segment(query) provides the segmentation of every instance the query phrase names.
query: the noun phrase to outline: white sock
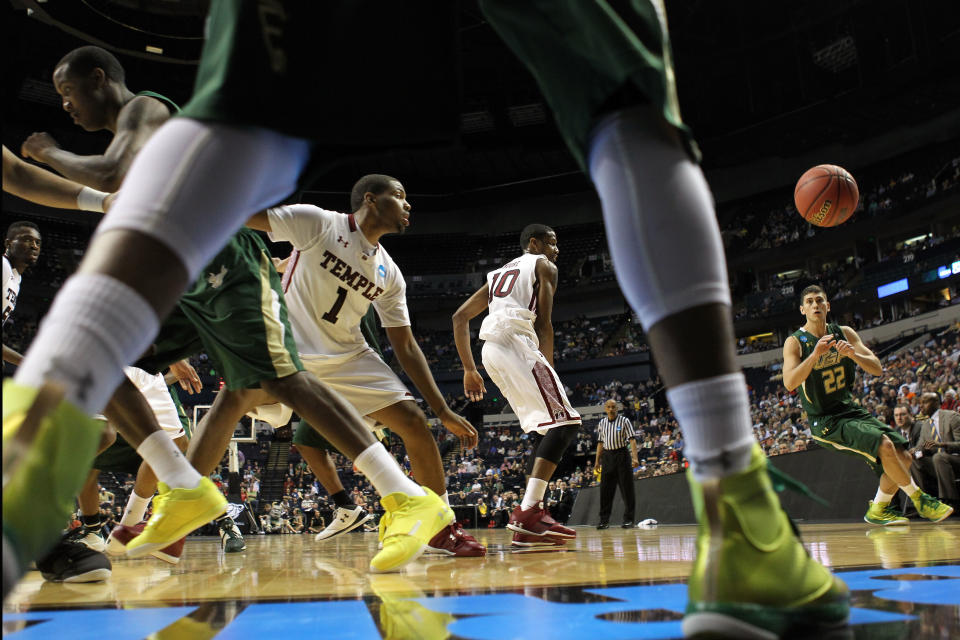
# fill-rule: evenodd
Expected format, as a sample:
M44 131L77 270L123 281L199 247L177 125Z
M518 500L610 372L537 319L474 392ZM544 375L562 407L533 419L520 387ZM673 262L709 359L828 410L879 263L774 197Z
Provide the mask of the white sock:
M440 496L441 498L447 506L450 506L449 497L449 495L447 491Z
M168 434L161 430L153 433L143 441L136 451L151 468L159 481L165 483L171 488L183 488L192 489L198 486L202 477L190 464L170 438Z
M415 496L422 496L427 494L414 482L403 473L396 461L382 444L375 442L357 456L354 463L358 470L366 476L381 497L397 492Z
M916 492L920 490L912 479L909 484L905 485L900 485L899 488L905 492L908 497L912 497Z
M749 465L752 447L755 442L750 418L749 405L745 378L742 373L734 373L686 383L667 390L668 399L686 440L685 455L690 460L693 473L698 480L721 478L745 469Z
M893 498L894 494L885 493L882 489L878 487L877 493L874 500L874 503L879 504L888 504Z
M159 321L152 307L136 291L112 277L99 274L81 273L70 278L57 296L39 331L16 374L16 382L37 388L49 379L65 385L67 400L90 414L100 412L110 399L124 374L122 368L145 351L157 333Z
M521 509L529 509L534 507L542 501L546 489L548 485L547 481L533 477L529 477L524 496L521 503Z
M120 524L127 526L132 526L142 522L152 496L144 497L137 495L135 491L132 491L121 520Z

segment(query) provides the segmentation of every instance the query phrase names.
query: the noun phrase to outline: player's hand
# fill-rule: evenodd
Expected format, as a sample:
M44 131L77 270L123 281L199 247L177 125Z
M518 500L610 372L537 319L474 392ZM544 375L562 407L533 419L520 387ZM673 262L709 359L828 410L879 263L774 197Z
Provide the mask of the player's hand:
M819 339L814 348L813 355L818 358L837 345L837 341L834 334L828 333Z
M272 257L271 259L274 265L275 270L280 274L284 273L287 267L290 258L281 259L277 257Z
M22 143L21 150L21 155L35 160L41 162L46 162L46 153L51 149L59 148L59 146L53 137L49 134L45 132L34 132Z
M475 402L483 399L483 396L486 391L482 375L476 370L465 371L463 380L465 396L471 401Z
M855 349L850 343L845 340L838 340L836 343L836 348L839 353L840 357L845 357L852 358L855 354Z
M182 388L190 394L199 393L202 389L202 383L197 372L188 361L185 359L170 365L170 372L176 377Z
M635 468L639 466L639 462L637 458L631 458L632 469L633 468Z
M439 417L439 418L446 429L458 437L463 448L467 450L472 449L478 445L478 432L465 418L447 408Z

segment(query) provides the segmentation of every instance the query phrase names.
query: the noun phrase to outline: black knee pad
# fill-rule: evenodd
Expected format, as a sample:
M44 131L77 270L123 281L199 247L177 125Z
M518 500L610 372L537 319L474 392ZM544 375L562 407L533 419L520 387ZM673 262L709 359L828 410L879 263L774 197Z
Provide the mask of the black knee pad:
M550 429L543 438L536 450L536 457L543 458L557 465L568 446L576 439L581 425L577 424L567 425Z

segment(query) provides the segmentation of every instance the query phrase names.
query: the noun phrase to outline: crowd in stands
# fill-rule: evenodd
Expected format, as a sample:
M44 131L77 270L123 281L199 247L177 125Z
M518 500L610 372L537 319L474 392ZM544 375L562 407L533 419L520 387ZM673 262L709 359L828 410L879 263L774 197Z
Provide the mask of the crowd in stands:
M902 207L916 207L918 202L956 190L960 180L960 156L955 156L943 163L938 160L927 163L921 174L919 161L915 166L917 173L911 169L891 170L873 179L860 179L861 190L859 204L848 224L861 220L873 218ZM782 247L815 237L827 230L807 223L798 213L792 202L783 204L783 194L776 194L776 199L780 204L771 206L762 213L755 213L758 208L755 201L730 207L737 212L723 216L731 219L721 227L727 252L759 251ZM871 171L867 171L862 178L867 178Z

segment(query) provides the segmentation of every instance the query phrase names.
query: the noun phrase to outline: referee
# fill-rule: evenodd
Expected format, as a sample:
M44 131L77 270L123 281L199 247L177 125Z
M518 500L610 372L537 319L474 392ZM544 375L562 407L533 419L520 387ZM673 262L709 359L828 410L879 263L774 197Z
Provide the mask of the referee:
M601 419L598 426L599 437L595 467L601 470L600 493L601 497L598 529L605 529L609 527L609 519L618 483L625 503L623 528L633 527L635 504L635 494L632 469L638 465L638 457L635 431L630 420L623 416L618 416L618 404L616 400L610 399L603 405L607 416ZM629 442L630 451L628 456L627 447Z

